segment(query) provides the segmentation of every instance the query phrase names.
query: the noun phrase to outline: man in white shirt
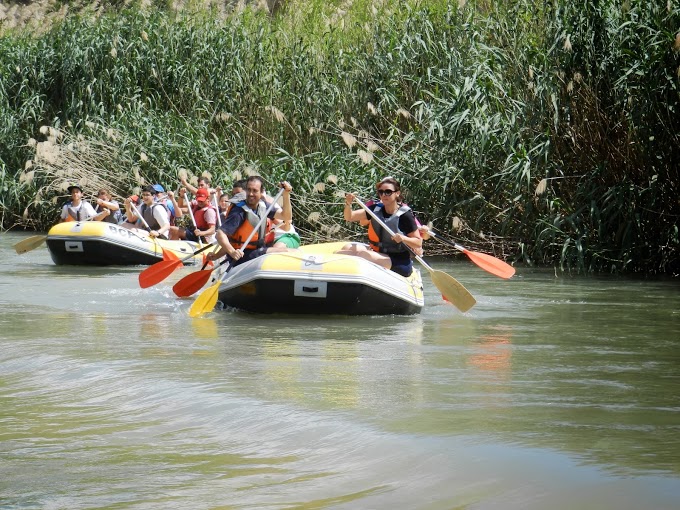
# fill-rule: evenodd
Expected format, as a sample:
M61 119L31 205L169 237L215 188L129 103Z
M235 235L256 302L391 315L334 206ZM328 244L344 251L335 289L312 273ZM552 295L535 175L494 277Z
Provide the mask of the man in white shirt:
M97 214L91 204L82 200L83 193L82 188L78 185L73 185L68 187L68 190L71 195L71 200L64 205L61 212L61 222L72 221L85 221L91 219L98 219ZM102 213L102 217L107 214Z

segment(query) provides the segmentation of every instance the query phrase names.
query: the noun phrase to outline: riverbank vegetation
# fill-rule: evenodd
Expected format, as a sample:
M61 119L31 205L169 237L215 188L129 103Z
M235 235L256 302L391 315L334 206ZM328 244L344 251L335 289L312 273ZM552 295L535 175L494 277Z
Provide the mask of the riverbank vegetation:
M145 183L159 182L173 188L183 172L195 179L206 172L227 190L237 177L259 172L272 184L285 177L295 186L294 218L307 241L356 236L360 232L342 221L342 193L348 189L370 199L372 185L380 176L393 175L402 181L409 202L420 218L472 248L488 251L511 261L577 270L679 274L680 157L680 7L677 2L612 1L582 2L491 1L291 0L277 3L276 13L243 7L224 14L209 10L142 9L138 5L69 17L40 31L6 30L0 39L0 217L3 227L47 229L55 219L67 185L76 179L91 192L105 184L123 197Z

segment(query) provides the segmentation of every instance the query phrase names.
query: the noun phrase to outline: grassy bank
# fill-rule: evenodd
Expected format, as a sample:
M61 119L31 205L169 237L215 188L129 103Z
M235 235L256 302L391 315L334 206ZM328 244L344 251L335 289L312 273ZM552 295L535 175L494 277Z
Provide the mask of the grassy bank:
M355 236L360 232L343 223L339 194L349 189L370 197L372 183L388 173L401 179L408 191L408 200L420 217L469 246L519 261L580 270L679 274L679 162L680 7L670 2L666 5L632 2L401 2L364 0L332 3L316 1L282 3L276 15L245 9L221 17L212 12L123 10L94 17L70 17L45 32L5 34L0 41L0 176L0 211L3 227L47 228L55 219L65 185L76 179L92 189L104 183L122 195L147 182L158 182L174 187L181 172L197 177L205 172L226 188L237 178L257 171L273 183L285 177L295 185L295 220L308 240Z

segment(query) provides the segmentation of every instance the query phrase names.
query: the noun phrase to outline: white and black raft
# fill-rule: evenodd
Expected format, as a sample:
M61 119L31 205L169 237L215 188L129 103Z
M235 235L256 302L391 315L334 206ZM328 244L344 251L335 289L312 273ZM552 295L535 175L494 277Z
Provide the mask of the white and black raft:
M424 305L423 287L420 273L417 269L407 278L360 257L333 253L343 246L345 242L335 242L302 246L298 251L266 254L232 268L219 288L219 300L225 306L256 313L371 315L407 315L419 313Z
M93 265L97 266L118 265L150 265L163 260L163 251L169 252L184 260L184 264L191 265L203 262L202 254L192 255L200 248L197 243L187 241L155 239L108 222L87 221L85 222L63 222L52 227L47 234L46 243L53 261L58 265Z

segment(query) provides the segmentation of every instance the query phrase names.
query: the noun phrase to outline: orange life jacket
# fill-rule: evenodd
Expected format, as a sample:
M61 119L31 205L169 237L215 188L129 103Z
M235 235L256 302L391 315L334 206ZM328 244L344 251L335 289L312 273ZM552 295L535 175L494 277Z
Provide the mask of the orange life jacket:
M235 204L235 207L240 207L245 211L246 219L232 235L228 236L230 244L237 249L255 249L265 245L265 233L269 230L270 226L271 220L263 221L258 230L253 236L247 246L243 247L244 242L250 235L259 221L266 213L267 205L262 199L257 206L257 212L255 212L247 205L245 201Z

